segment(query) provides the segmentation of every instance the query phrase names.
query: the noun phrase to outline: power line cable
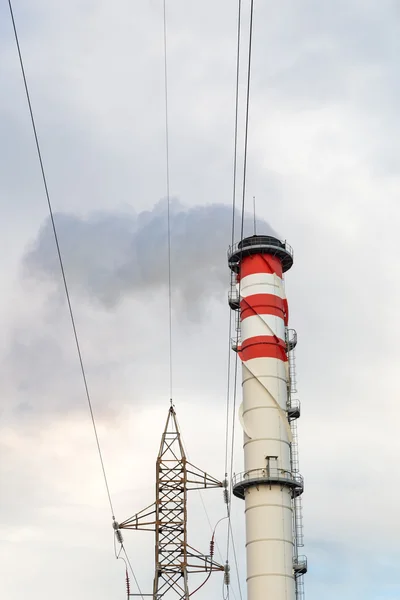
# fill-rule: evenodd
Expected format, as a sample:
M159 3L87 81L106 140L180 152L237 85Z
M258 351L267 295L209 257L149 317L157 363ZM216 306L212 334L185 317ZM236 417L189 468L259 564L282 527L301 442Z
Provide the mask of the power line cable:
M243 182L242 191L241 224L241 240L243 239L244 231L245 203L246 190L247 170L248 135L249 112L250 96L251 67L252 47L253 25L254 0L251 0L250 13L249 36L248 55L247 78L246 101L245 133L244 146ZM232 479L233 467L234 437L235 435L235 414L233 414L232 431L231 460L231 477ZM237 377L238 353L236 353L234 383L234 408L236 404L237 386ZM241 283L241 279L239 279L239 288L238 293L240 302ZM241 255L243 250L241 249Z
M241 14L241 0L238 0L237 32L236 63L235 110L234 135L233 171L232 209L232 219L231 242L231 246L234 246L235 227L236 201L237 160L238 132L239 81L240 69ZM229 316L228 351L227 384L226 417L225 442L225 478L228 474L228 455L229 433L229 415L230 393L231 363L232 315L230 311Z
M58 235L55 223L54 214L45 172L39 140L26 76L13 9L11 0L8 0L8 3L19 60L32 127L34 135L35 143L49 212L60 268L71 323L83 382L91 419L105 486L112 517L115 522L115 517L111 494L102 453L91 399L78 334L71 301L59 242ZM142 596L141 591L125 548L123 547L124 552L139 591Z
M169 113L168 90L168 55L167 17L166 0L163 0L163 27L164 71L164 91L165 113L165 143L166 165L166 181L167 203L168 250L168 281L169 325L169 360L170 392L170 399L172 403L173 389L173 369L172 324L172 302L171 249L171 213L170 184L169 136ZM212 532L212 526L204 500L200 490L198 490L203 509L209 525ZM181 440L187 456L188 455L181 435Z
M246 194L247 170L248 138L249 111L250 101L251 64L252 52L253 21L254 7L254 0L251 0L250 11L249 36L248 52L247 75L246 103L245 122L244 152L243 169L242 203L241 212L241 240L243 239L244 231L245 202ZM233 404L232 425L231 453L230 474L230 478L232 483L234 453L235 431L235 419L237 391L238 355L236 351L234 379ZM240 594L241 592L239 573L237 565L237 559L234 544L231 517L232 486L231 484L228 509L229 524L227 542L227 561L229 556L229 549L230 539L232 536L232 545L233 547ZM234 211L233 209L232 226L232 230L234 233ZM239 279L239 288L238 293L240 302L240 294L241 282ZM239 337L239 333L237 333L237 344Z
M116 547L116 531L113 536L114 546L114 552L116 560L122 560L125 564L127 570L128 564L130 569L130 570L142 600L145 600L139 584L128 555L126 550L124 544L122 537L118 538L120 546L118 554ZM121 557L121 552L124 552L125 558ZM127 584L129 587L129 581L127 578Z
M238 118L239 96L239 86L240 64L240 53L241 31L241 0L239 0L238 3L237 37L236 62L236 79L235 102L235 115L234 138L234 152L233 175L233 187L232 210L232 229L231 244L234 245L235 225L236 199L237 154L238 136Z
M140 587L136 576L134 571L130 560L126 550L124 544L121 545L123 551L125 555L125 557L134 580L140 595L142 598L143 599L144 597Z
M245 203L247 172L248 129L250 94L251 68L252 46L253 24L254 0L251 0L250 13L249 35L248 56L247 78L246 101L245 135L244 146L243 184L241 216L241 240L243 239L244 231ZM231 477L232 479L233 467L234 438L235 436L235 415L233 415L232 430L231 461ZM236 405L237 385L237 381L238 353L236 353L234 383L234 406ZM240 302L241 288L241 279L239 279L239 288L238 293ZM242 247L240 261L241 263L243 249Z
M201 502L203 510L205 514L211 533L214 534L217 526L220 522L228 517L221 518L213 528L210 517L203 497L202 491L199 489L197 489ZM187 448L182 433L180 433L180 437L183 448L187 459L190 463L190 457L188 453ZM222 561L222 554L217 540L215 540L215 545L220 558ZM175 416L179 431L181 431L177 414ZM197 479L199 477L196 475L193 476ZM201 483L201 478L199 478L199 483Z
M81 349L79 340L68 287L55 223L53 210L48 187L35 121L21 52L11 0L8 0L9 7L19 59L25 90L35 141L47 202L59 263L72 327L83 381L94 433L102 470L109 503L113 519L114 519L114 511L109 487L97 429L84 366Z
M173 348L172 339L172 288L171 265L171 213L170 190L170 175L169 142L169 115L168 92L168 66L167 43L167 21L166 0L163 0L163 25L164 57L164 89L165 111L165 141L166 163L166 181L167 203L167 234L168 238L167 243L168 250L167 254L168 264L168 308L169 330L169 377L170 399L172 402L173 390L173 367L172 352Z
M250 93L251 71L252 48L253 26L254 0L251 0L250 13L249 38L248 55L247 81L246 100L246 111L245 130L244 153L243 176L243 187L242 204L241 227L241 239L243 239L244 227L245 197L246 193L247 173L247 164L248 142L248 131L249 115Z
M237 167L238 143L238 124L240 57L241 27L241 0L238 1L237 35L236 68L235 111L234 140L233 188L232 207L232 221L231 244L233 248L235 233L236 199ZM231 375L231 348L230 348L232 333L232 316L230 312L229 327L229 344L227 397L227 405L226 416L227 420L226 433L225 470L227 475L228 456L229 418L230 383ZM229 550L231 537L237 576L239 593L242 599L242 596L239 573L236 551L231 521L231 506L232 488L228 500L227 510L228 522L226 556L229 563ZM232 482L233 468L233 460L235 433L236 401L238 358L236 353L234 372L234 392L232 412L232 428L231 449L230 472L230 482ZM227 598L229 598L229 586L227 592ZM238 341L238 331L236 336Z
M231 519L229 513L229 528L232 541L232 548L234 557L235 567L236 574L238 587L240 597L242 600L242 595L240 579L238 563L236 548L233 532Z

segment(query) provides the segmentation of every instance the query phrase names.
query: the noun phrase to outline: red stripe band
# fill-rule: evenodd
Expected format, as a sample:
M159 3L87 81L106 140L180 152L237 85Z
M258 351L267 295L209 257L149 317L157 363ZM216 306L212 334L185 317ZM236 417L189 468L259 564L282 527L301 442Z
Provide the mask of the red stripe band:
M255 336L244 341L238 351L239 355L243 362L256 358L274 358L285 362L288 360L286 350L286 346L284 341L273 336Z
M241 318L242 320L250 316L258 314L268 314L277 316L285 320L286 318L285 302L287 307L287 302L275 294L255 294L242 298L240 305L241 309Z
M270 274L274 273L282 279L282 267L281 262L278 257L266 254L258 254L246 257L242 259L240 267L240 278L257 273L268 273Z

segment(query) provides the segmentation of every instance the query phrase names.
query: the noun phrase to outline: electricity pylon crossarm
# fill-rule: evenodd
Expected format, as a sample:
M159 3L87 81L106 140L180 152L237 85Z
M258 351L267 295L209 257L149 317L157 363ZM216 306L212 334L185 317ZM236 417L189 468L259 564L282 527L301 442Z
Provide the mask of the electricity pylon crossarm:
M198 468L187 460L178 425L175 409L172 405L169 409L165 427L162 437L156 465L156 501L132 517L116 526L120 529L130 529L155 531L155 572L153 588L153 600L170 597L186 600L190 597L188 581L189 573L210 573L214 571L224 571L224 567L213 560L212 549L206 554L200 552L189 545L187 539L187 494L189 490L223 487L223 483Z

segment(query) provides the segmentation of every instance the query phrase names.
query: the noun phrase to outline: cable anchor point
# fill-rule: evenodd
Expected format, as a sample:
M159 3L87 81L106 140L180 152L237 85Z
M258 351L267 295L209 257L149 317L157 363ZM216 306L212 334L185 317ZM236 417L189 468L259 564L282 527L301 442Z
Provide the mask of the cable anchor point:
M115 532L115 535L120 545L123 545L123 538L122 533L119 527L119 523L114 519L113 523L112 525Z
M224 568L224 582L226 586L229 586L230 584L230 566L227 559Z

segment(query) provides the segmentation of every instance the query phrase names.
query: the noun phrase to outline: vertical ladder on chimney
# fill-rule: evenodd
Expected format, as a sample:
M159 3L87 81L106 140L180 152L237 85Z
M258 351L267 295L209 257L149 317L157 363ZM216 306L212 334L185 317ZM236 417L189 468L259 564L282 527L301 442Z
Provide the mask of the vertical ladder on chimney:
M293 507L294 550L294 564L299 565L302 561L303 557L299 557L299 549L304 546L303 520L302 509L302 501L301 496L298 496L293 499L292 509ZM299 470L298 445L297 426L297 420L295 419L291 421L292 441L291 447L292 469L294 474L298 474ZM304 585L303 574L295 571L296 600L304 600Z
M290 393L290 394L294 394L297 393L297 382L296 375L295 356L295 352L294 347L288 354L289 375Z
M296 541L295 546L297 548L304 546L303 521L301 496L297 496L293 502L294 520ZM291 423L292 438L293 438L291 447L292 469L294 474L299 474L298 442L297 429L297 421L293 420Z
M296 587L295 591L296 595L296 600L304 600L305 595L304 592L304 580L303 575L300 575L296 577Z
M302 503L301 496L296 496L292 502L293 514L294 548L293 560L295 567L295 586L296 600L304 600L304 586L303 571L299 568L306 557L299 557L299 549L304 546ZM299 473L298 433L297 424L297 418L290 418L290 425L292 434L291 453L291 467L294 475ZM293 346L288 353L289 380L288 385L288 405L292 406L292 395L297 393L297 385L294 346Z

